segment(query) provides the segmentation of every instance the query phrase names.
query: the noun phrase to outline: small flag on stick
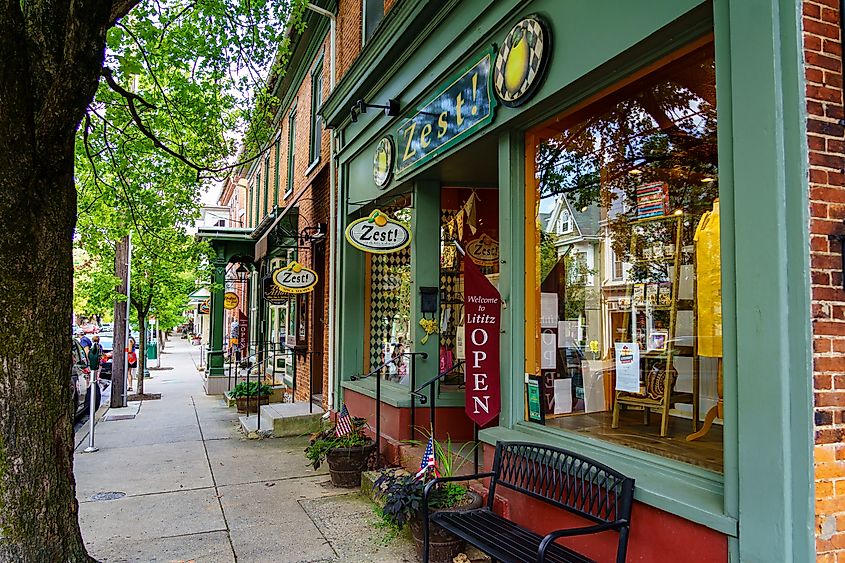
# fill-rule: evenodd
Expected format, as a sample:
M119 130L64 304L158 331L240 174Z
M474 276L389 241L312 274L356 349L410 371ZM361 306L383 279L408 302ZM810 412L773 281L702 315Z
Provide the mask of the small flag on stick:
M440 476L437 467L433 439L433 437L430 437L424 454L422 458L419 470L415 477L418 479L424 476L429 470L433 471L436 477Z
M338 415L336 420L335 435L338 437L345 436L353 432L351 417L345 403L344 403L341 410Z

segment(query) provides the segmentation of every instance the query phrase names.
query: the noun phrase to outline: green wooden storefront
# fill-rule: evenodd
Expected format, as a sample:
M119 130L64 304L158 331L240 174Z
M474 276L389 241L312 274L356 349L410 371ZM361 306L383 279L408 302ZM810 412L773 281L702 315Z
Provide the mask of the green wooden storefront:
M445 180L454 185L495 181L499 196L500 264L499 288L505 305L501 334L502 408L498 426L481 431L483 442L516 439L559 445L587 455L637 478L637 501L695 524L683 534L703 530L725 538L725 559L748 561L811 561L814 557L812 451L812 396L809 288L807 170L799 6L795 2L662 0L584 2L551 0L508 2L481 0L414 2L400 0L384 19L379 30L324 105L321 113L337 138L341 215L344 225L370 211L382 197L408 192L413 195L411 280L415 286L437 286L437 271L424 265L439 261L439 188ZM681 47L710 34L715 42L724 318L724 475L562 431L554 431L525 421L524 383L525 301L525 131L578 104ZM373 182L373 158L380 138L395 133L400 122L504 37L518 20L533 13L547 21L554 43L545 79L527 103L518 107L497 106L493 120L381 189ZM348 381L364 369L365 255L346 243L340 247L337 401L346 389L372 397L369 383ZM418 291L412 291L411 337L416 351L428 351L430 360L419 360L417 377L420 382L437 375L437 339L420 346ZM373 109L352 121L349 109L359 100L384 105L389 98L400 101L401 115L393 118ZM400 409L411 404L407 391L386 386L382 400ZM461 406L462 395L442 396L437 405Z

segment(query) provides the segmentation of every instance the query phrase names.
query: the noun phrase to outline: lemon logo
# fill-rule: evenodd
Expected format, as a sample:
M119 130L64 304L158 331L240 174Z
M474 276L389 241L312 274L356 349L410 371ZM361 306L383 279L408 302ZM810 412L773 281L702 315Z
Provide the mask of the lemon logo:
M544 76L550 51L550 37L545 24L535 16L522 19L510 30L497 54L494 70L494 87L497 96L504 105L513 107L521 105L529 99L541 82Z
M391 177L391 173L393 166L393 143L389 136L381 139L377 146L373 166L373 176L375 184L380 188L384 188L389 184Z
M528 58L529 56L528 43L521 28L517 28L514 33L511 40L516 42L509 52L505 61L505 86L507 90L513 92L517 91L524 81L528 73Z

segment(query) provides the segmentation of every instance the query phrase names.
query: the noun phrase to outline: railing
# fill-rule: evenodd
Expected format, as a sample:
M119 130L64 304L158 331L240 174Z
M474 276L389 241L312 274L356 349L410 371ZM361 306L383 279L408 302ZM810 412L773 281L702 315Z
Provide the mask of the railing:
M414 401L418 398L421 405L429 404L430 422L430 431L432 437L436 436L435 432L436 428L435 421L437 392L434 385L466 363L464 360L459 360L448 369L440 373L435 377L419 386L410 392L412 403L412 431L413 433ZM473 448L474 466L474 473L478 473L479 465L478 440L478 425L473 421L473 440L476 446ZM421 392L427 387L429 388L427 397Z
M380 418L381 404L381 371L386 367L394 363L399 359L406 356L411 357L410 381L411 389L415 384L415 380L416 357L419 356L426 360L429 355L425 352L405 352L394 356L376 368L366 374L350 376L350 380L355 381L365 379L374 375L379 375L376 377L375 418L376 427L375 434L375 440L378 459L378 463L380 466L381 454L381 422ZM413 431L414 426L414 402L412 396L411 425Z

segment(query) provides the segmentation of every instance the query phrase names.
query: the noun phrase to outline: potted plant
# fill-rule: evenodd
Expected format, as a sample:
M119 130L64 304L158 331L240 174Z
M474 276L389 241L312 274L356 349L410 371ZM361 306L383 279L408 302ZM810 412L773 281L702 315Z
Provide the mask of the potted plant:
M325 462L328 464L332 484L337 487L348 488L360 487L361 481L361 473L367 469L369 459L375 449L375 445L372 439L364 432L365 420L360 418L352 418L352 431L342 436L337 436L335 427L324 430L312 436L309 446L304 450L310 465L317 469Z
M421 476L409 475L398 475L393 472L386 473L376 480L375 485L384 503L381 512L383 519L395 529L400 530L407 524L410 528L418 556L422 556L424 536L423 532L422 509L424 486L434 478L434 471L429 470ZM460 483L451 482L437 484L430 497L429 512L467 510L479 508L483 505L481 496ZM465 542L441 527L431 524L429 528L429 563L450 563L465 547ZM466 460L463 449L472 444L466 444L454 451L451 440L447 438L446 445L432 439L437 467L442 477L454 476Z
M229 394L230 398L236 398L237 412L244 414L257 413L259 405L264 405L268 404L272 390L270 386L261 383L257 381L244 382L242 381L234 386Z

